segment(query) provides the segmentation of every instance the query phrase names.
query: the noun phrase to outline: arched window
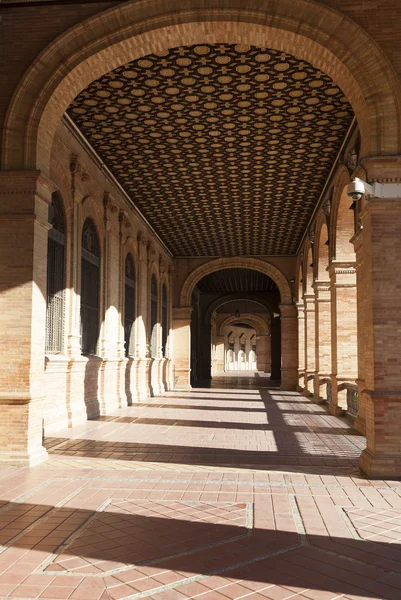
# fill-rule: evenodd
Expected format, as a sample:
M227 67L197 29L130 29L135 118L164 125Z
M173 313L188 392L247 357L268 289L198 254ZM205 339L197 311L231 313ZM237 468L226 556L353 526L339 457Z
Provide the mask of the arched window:
M151 333L150 348L152 357L157 357L157 333L158 311L158 304L157 283L155 275L153 275L151 281L151 293L150 304L151 312L151 321L150 325Z
M49 207L48 220L53 227L48 233L47 285L46 304L46 342L45 349L46 353L57 353L62 351L63 323L64 290L65 284L65 222L63 206L60 196L56 192L52 194L52 201Z
M125 262L125 300L124 323L125 356L133 356L135 352L135 315L136 311L135 300L135 273L134 262L131 254L127 254Z
M81 334L82 354L96 354L99 331L99 301L100 279L100 249L99 240L95 225L91 219L87 218L84 224L82 233L81 274Z
M162 288L162 354L164 358L166 356L168 331L168 312L167 289L165 283Z

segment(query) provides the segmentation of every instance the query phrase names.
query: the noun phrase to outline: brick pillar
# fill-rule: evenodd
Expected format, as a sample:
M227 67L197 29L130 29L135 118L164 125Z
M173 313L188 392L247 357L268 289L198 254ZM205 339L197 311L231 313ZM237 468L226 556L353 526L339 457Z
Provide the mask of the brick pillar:
M215 353L214 366L215 366L213 374L222 374L225 370L225 336L216 336L215 341L216 349Z
M304 389L307 396L314 395L316 371L315 327L315 294L305 294L304 299L305 311L304 309L305 335L305 382Z
M191 389L190 377L191 373L190 360L191 362L191 334L190 327L192 307L175 307L173 310L173 352L175 372L175 389Z
M364 295L364 301L358 304L365 331L363 353L366 407L366 427L367 449L362 453L360 465L362 470L370 477L379 478L401 478L401 311L399 278L397 270L401 260L400 228L401 218L401 200L371 199L360 214L363 229L363 266L358 275L358 294Z
M354 423L355 429L366 436L366 414L367 394L365 378L365 348L369 338L369 333L367 327L369 327L369 319L365 326L365 315L367 311L367 304L370 298L366 293L366 284L369 280L369 273L365 270L370 267L369 262L363 260L364 256L364 243L363 228L359 228L352 240L355 249L356 257L357 308L357 330L358 346L357 350L358 376L357 380L358 390L358 415Z
M0 316L1 326L0 347L0 400L1 408L0 431L0 464L11 464L31 466L39 463L47 458L47 453L42 444L42 404L45 393L44 379L45 345L46 286L47 272L48 206L51 200L51 184L36 171L30 172L0 172Z
M281 319L277 317L272 319L271 324L271 376L270 378L274 381L281 381L281 366L282 362L281 353Z
M327 400L326 387L331 374L331 304L330 281L315 281L314 285L315 293L315 354L316 378L314 400L318 402Z
M298 391L302 393L304 391L305 383L305 318L305 310L304 301L297 303L296 308L297 306L298 332L298 385L297 387Z
M331 288L331 327L332 349L332 392L329 410L332 414L340 414L347 408L346 397L346 390L338 390L343 382L355 382L357 377L357 325L356 302L356 278L355 263L336 261L332 260L329 271Z
M267 373L271 373L271 334L269 333L264 337L265 359L264 366L262 370Z
M298 326L297 319L297 313L295 305L289 305L282 304L279 306L281 314L281 390L296 390L298 379L298 373L297 369L298 363L298 349L297 330Z

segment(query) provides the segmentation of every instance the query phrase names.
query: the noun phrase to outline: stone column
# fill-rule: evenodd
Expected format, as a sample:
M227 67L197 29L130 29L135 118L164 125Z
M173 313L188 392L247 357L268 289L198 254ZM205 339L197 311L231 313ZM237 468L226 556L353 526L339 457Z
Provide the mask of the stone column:
M0 402L1 408L0 431L0 464L12 464L24 466L32 466L46 459L48 454L42 445L42 403L44 399L45 329L47 271L48 217L48 206L51 201L52 184L37 171L0 172L0 318L1 326L0 347Z
M401 262L400 226L401 220L401 199L382 199L372 198L359 215L363 229L363 265L358 273L358 296L364 299L357 304L365 332L361 341L364 345L364 352L361 357L364 363L364 377L365 383L364 396L366 400L366 428L367 448L362 454L360 463L362 471L372 478L401 478L401 311L398 267Z
M267 373L271 373L271 335L269 332L263 339L264 348L265 354L265 359L263 367L261 370Z
M192 307L175 307L173 310L173 317L172 321L173 331L173 350L175 377L175 389L191 389L190 377L191 377L190 357L191 349L191 326L190 328Z
M316 368L315 328L315 294L304 294L304 301L305 308L304 312L305 334L305 383L304 388L306 396L313 396L315 388Z
M298 379L297 365L298 365L297 314L295 305L285 304L279 306L281 314L281 390L296 390Z
M318 403L323 402L327 400L327 382L330 378L331 374L331 307L330 303L331 297L329 281L315 281L314 285L315 295L315 360L316 372L314 401Z
M332 349L332 370L331 374L332 386L331 400L329 406L329 411L333 414L340 414L347 409L346 390L338 388L345 382L355 383L357 376L357 325L356 302L356 274L354 262L341 262L333 260L330 265L329 271L331 286L331 327Z
M303 393L305 388L305 352L306 354L305 345L305 308L304 303L305 302L301 301L296 304L297 309L298 323L298 383L297 390L301 393Z

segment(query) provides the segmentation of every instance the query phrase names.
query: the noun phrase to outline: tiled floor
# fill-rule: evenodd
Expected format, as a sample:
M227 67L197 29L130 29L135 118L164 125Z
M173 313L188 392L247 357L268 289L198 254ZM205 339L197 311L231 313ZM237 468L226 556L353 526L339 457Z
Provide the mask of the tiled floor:
M183 393L171 393L63 432L47 440L50 461L33 469L4 468L0 474L0 598L97 599L216 600L238 599L261 600L334 600L401 599L401 482L368 481L358 476L358 457L365 440L353 432L345 419L329 416L323 407L315 405L296 394L250 385L244 390L229 379L221 380L212 387Z

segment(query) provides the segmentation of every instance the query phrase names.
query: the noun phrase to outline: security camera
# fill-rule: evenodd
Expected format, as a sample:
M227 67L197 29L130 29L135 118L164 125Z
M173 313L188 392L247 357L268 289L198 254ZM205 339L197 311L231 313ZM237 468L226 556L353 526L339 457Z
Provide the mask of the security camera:
M355 201L360 200L364 194L369 198L372 194L372 186L371 186L359 178L355 178L347 187L347 195Z

